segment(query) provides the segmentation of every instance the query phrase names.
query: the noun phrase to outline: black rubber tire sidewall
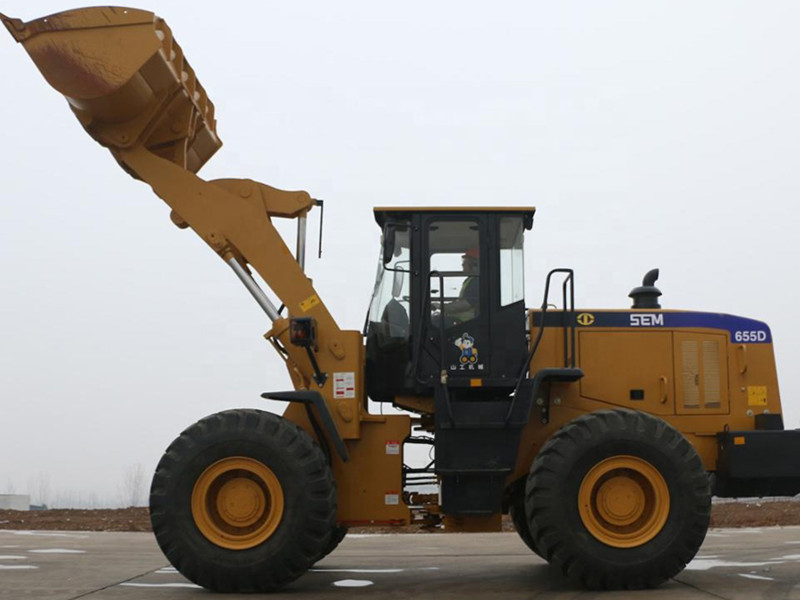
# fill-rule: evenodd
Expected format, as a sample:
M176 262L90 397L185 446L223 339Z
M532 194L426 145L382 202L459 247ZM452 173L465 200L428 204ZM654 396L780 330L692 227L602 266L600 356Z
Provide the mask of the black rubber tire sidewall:
M551 439L534 462L526 489L531 534L536 545L550 562L586 586L595 589L653 587L676 575L697 552L707 530L710 512L710 494L703 465L693 448L681 434L662 420L642 413L616 410L589 414L570 423ZM670 507L667 520L660 532L650 541L636 548L615 548L600 542L584 526L578 510L578 494L581 483L589 470L603 459L621 455L632 455L647 461L660 472L669 489Z
M510 494L509 513L516 532L528 548L534 552L537 556L542 557L541 553L536 547L531 534L525 510L525 487L523 481L523 485L515 484Z
M167 450L155 474L151 490L151 518L158 542L170 562L188 579L211 590L225 592L257 592L277 589L302 575L329 542L336 511L336 494L330 469L320 449L306 433L293 424L272 414L253 410L235 410L211 415L185 430ZM208 540L195 525L191 509L191 496L195 483L204 470L217 461L232 456L250 457L269 467L280 482L284 498L284 512L278 527L268 540L256 547L244 550L225 549Z
M349 528L345 526L337 525L332 530L328 544L324 549L319 557L313 562L316 563L323 559L334 551L344 539L348 532Z

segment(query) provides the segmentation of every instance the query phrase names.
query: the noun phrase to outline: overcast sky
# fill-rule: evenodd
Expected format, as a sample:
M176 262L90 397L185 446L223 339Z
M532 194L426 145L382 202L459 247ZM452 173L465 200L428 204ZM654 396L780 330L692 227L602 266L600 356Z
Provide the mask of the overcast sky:
M308 269L322 298L343 328L361 329L371 293L380 237L370 209L377 205L536 205L538 217L527 239L526 304L539 306L546 271L563 265L576 268L577 303L584 308L627 308L629 292L648 269L660 266L664 308L725 312L765 320L772 328L787 425L800 427L800 386L792 366L800 363L797 248L800 124L800 4L793 2L629 2L228 2L211 10L185 0L140 5L164 17L215 105L223 147L200 173L204 178L248 177L285 189L304 189L327 201L323 259L316 260L316 242L310 245ZM262 336L269 321L229 270L191 231L173 227L167 207L145 185L126 176L107 152L85 134L62 97L46 84L22 48L4 33L0 38L2 93L0 284L0 493L46 490L46 500L96 498L98 503L116 502L126 470L140 463L150 475L165 448L181 430L206 414L233 407L282 408L260 400L260 392L291 387L284 368ZM26 21L71 7L62 1L4 0L3 11ZM317 237L317 215L312 215L309 236Z

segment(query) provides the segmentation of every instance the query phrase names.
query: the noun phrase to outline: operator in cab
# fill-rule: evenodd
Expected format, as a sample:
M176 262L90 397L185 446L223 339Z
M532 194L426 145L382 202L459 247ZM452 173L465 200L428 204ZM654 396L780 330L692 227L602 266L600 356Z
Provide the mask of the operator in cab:
M462 272L466 276L462 284L457 299L444 303L443 310L446 321L451 325L464 322L474 318L477 314L477 309L479 301L479 284L478 280L479 260L479 252L477 247L473 247L466 250L462 257ZM440 316L439 310L433 314L433 323L438 324Z

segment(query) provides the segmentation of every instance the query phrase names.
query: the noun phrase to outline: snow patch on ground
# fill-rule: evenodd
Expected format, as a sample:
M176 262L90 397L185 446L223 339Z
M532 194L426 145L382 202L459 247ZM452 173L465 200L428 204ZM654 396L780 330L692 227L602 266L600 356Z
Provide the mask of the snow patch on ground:
M768 566L780 564L781 560L772 560L761 562L746 562L728 561L720 559L700 558L696 558L685 567L686 570L706 570L721 567L751 567Z
M344 579L346 580L340 580L333 582L332 586L341 587L347 587L351 588L360 587L366 587L374 584L372 581L366 580Z
M119 584L118 586L144 588L183 588L202 589L201 586L189 583L144 583L127 582Z
M322 573L354 573L363 574L367 573L374 574L372 573L384 574L399 573L405 571L406 569L399 568L381 569L329 569L322 568L318 569L310 569L311 572Z
M764 528L754 527L750 527L748 528L737 528L733 531L738 534L747 533L762 533L764 532Z
M431 567L393 568L380 569L358 568L315 568L309 569L309 572L320 573L346 573L369 574L386 574L399 573L407 571L425 571L440 570L440 567L430 566Z
M65 533L49 532L24 530L8 530L4 532L12 535L27 536L52 537L64 538L85 539L89 537L86 535L81 535Z

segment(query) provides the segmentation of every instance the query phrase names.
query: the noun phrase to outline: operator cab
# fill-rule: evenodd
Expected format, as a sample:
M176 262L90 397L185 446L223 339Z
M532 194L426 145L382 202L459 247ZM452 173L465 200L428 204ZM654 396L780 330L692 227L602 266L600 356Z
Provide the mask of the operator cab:
M467 208L461 209L375 208L375 217L383 232L378 272L365 330L367 341L367 393L375 401L393 402L395 395L432 395L434 386L441 383L460 388L506 388L505 394L514 388L527 355L525 319L523 263L523 233L532 227L534 208Z

